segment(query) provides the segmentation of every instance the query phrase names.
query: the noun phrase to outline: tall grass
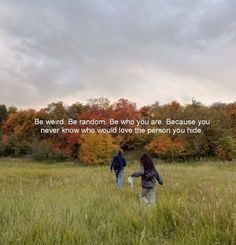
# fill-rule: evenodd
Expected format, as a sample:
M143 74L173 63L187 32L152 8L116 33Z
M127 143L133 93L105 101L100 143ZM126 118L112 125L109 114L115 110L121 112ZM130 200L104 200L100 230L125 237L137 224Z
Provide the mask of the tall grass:
M17 161L0 161L0 244L113 244L225 244L235 244L235 234L234 219L236 196L236 163L224 165L211 163L195 165L171 164L161 164L159 168L164 178L164 185L158 188L157 194L158 202L156 207L142 207L139 200L140 180L135 178L134 189L130 190L126 181L121 191L117 189L114 183L114 175L110 173L107 167L79 167L69 163L64 164L46 165L28 162L21 162ZM126 178L137 166L133 165L126 168Z

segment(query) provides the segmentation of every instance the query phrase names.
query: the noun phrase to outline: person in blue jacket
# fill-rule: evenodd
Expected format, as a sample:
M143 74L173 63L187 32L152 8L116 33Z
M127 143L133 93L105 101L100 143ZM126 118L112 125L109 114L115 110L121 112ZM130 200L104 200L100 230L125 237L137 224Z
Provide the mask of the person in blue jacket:
M124 168L126 165L126 161L123 155L123 151L121 150L120 149L115 157L114 155L112 162L110 166L110 170L112 171L114 169L116 177L116 180L118 187L122 187L123 183Z

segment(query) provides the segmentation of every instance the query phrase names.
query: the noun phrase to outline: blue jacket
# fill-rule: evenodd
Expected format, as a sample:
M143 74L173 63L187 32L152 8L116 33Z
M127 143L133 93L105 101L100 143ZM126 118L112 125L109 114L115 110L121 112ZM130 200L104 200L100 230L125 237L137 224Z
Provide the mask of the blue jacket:
M124 157L121 155L116 155L116 157L115 155L111 164L110 169L110 170L114 169L115 170L119 170L117 171L122 170L123 170L126 165L126 161Z

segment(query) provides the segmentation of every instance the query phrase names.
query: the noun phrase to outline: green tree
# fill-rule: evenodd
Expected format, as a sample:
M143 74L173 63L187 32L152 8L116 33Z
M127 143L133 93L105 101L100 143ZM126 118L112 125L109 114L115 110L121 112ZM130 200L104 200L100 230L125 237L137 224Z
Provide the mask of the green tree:
M1 104L0 107L0 125L1 125L3 120L7 117L8 114L6 106L3 104Z
M236 153L236 140L232 137L230 135L226 135L224 134L218 139L217 150L217 155L220 159L225 160L229 160L231 161L234 157L235 159Z

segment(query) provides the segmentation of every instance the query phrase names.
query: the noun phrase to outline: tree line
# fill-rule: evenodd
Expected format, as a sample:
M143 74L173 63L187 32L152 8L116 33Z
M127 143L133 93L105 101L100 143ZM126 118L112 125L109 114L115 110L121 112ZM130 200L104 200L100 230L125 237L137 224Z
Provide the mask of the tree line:
M176 101L162 105L156 101L156 103L138 108L135 103L125 99L121 99L114 103L105 98L89 99L85 104L78 102L68 106L64 105L63 102L50 103L47 107L38 110L32 109L18 109L15 107L8 107L4 104L0 105L0 156L20 157L29 156L36 160L53 160L76 159L89 164L104 164L108 162L111 156L119 146L126 151L132 151L138 149L142 149L148 152L154 157L169 161L184 161L192 159L198 160L204 158L214 157L223 160L231 160L235 158L236 152L236 102L232 103L217 103L207 106L195 100L188 104L182 105ZM90 134L76 133L72 133L42 134L39 127L34 124L35 117L38 120L59 120L64 119L66 122L69 118L77 120L105 120L107 129L112 126L108 124L111 117L119 122L124 119L131 120L141 120L144 122L148 120L161 120L165 121L167 118L175 120L195 120L204 119L211 122L206 125L202 125L201 128L203 132L198 134L144 133L140 134L134 133L121 134L117 133L102 134L94 133ZM157 124L152 126L153 132L161 126ZM132 128L132 125L116 125L123 127ZM65 125L69 128L77 127L75 125ZM184 125L179 125L179 130L183 129ZM48 125L47 127L55 128L55 125ZM175 127L175 125L170 125L170 128ZM147 127L144 123L143 128Z

